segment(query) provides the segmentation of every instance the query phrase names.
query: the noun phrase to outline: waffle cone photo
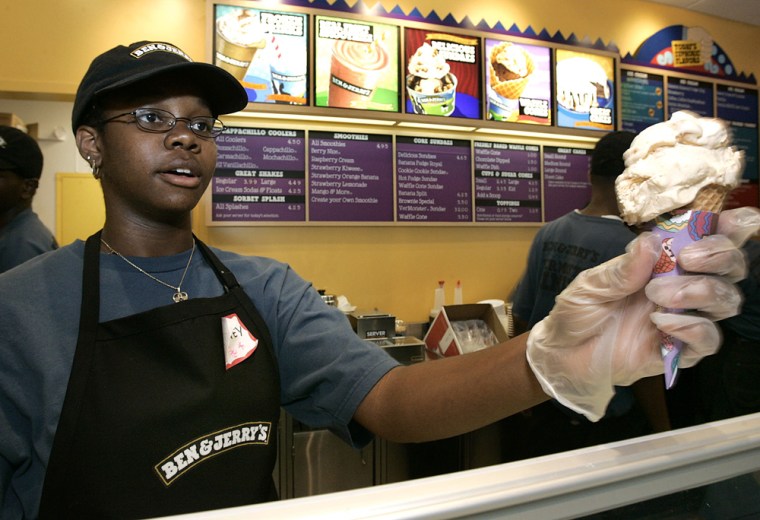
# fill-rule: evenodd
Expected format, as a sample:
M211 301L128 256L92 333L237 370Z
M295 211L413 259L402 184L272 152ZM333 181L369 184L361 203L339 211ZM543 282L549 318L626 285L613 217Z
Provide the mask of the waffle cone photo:
M491 84L491 88L499 95L505 98L512 99L518 99L525 89L535 68L534 60L530 54L521 49L519 50L523 55L526 61L527 71L525 75L512 79L504 80L500 79L497 67L504 68L504 65L495 62L494 60L500 53L513 44L509 42L502 42L494 47L491 52L491 58L489 61L489 72Z

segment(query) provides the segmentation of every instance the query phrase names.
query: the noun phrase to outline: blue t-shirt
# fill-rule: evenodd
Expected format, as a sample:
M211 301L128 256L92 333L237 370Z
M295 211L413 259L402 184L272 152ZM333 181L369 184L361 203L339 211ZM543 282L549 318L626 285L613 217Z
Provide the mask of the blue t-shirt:
M0 231L0 274L40 254L57 249L58 245L53 235L41 221L30 207L21 212L3 228Z
M626 247L636 236L620 219L584 215L574 211L563 216L543 226L536 235L530 247L526 270L511 297L513 314L525 321L530 328L547 316L554 306L556 296L566 288L580 272L605 262L624 253Z
M84 243L79 241L31 260L0 277L0 433L0 518L35 517L38 508L46 467L63 402L78 336ZM327 428L351 444L359 447L370 441L372 435L352 420L355 410L377 381L398 363L381 349L357 337L342 311L325 304L315 289L285 264L261 257L248 257L213 249L214 253L229 268L261 314L270 332L280 371L282 407L296 419L316 428ZM172 303L173 290L159 284L114 255L101 254L100 321L107 321ZM196 253L181 288L192 298L220 296L223 288L202 255ZM180 280L190 251L168 257L129 259L161 280L175 286Z

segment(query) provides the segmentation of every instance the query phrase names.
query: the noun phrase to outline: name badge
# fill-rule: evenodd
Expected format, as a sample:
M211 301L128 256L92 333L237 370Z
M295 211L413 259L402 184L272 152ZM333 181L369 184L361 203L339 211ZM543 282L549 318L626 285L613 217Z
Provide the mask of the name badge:
M228 370L251 356L258 346L258 339L254 337L241 321L235 313L222 317L222 330L224 343L225 363Z

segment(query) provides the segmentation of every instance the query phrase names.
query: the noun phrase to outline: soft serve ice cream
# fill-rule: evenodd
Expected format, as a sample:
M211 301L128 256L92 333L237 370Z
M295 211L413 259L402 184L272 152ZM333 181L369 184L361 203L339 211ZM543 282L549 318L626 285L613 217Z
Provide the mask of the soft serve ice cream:
M687 111L674 112L670 120L647 128L636 137L624 155L626 170L616 179L616 191L622 218L630 225L638 225L652 220L656 217L691 204L703 189L702 195L718 194L724 196L739 185L744 164L743 153L731 145L731 136L729 126L721 119L702 117Z
M690 112L682 111L673 114L670 120L647 128L636 137L624 155L626 169L616 180L616 193L622 218L630 225L647 226L661 239L661 255L653 271L653 277L682 274L676 259L682 247L712 233L727 194L739 185L744 163L743 153L732 146L730 130L727 124L720 119L701 117ZM675 384L682 345L679 340L663 333L659 339L664 362L666 389Z

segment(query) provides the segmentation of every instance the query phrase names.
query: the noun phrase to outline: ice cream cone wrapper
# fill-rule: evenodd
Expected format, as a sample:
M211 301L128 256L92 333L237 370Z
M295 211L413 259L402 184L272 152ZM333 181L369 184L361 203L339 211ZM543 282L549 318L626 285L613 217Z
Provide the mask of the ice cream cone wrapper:
M661 239L661 252L660 257L653 271L653 277L680 275L684 273L676 260L681 249L691 243L713 233L728 190L711 186L702 189L691 204L680 209L658 217L653 222L651 231ZM675 384L678 374L678 366L683 345L681 341L669 335L660 333L660 343L664 364L665 387L669 389ZM684 312L680 309L657 309L666 312Z
M531 75L535 69L535 65L532 56L523 50L526 59L527 73L525 76L509 80L500 80L495 70L492 62L489 63L489 72L491 84L491 88L499 95L505 98L512 99L517 99L522 95L530 80ZM492 49L492 55L496 55L499 50L499 47L512 44L507 42L503 42Z

